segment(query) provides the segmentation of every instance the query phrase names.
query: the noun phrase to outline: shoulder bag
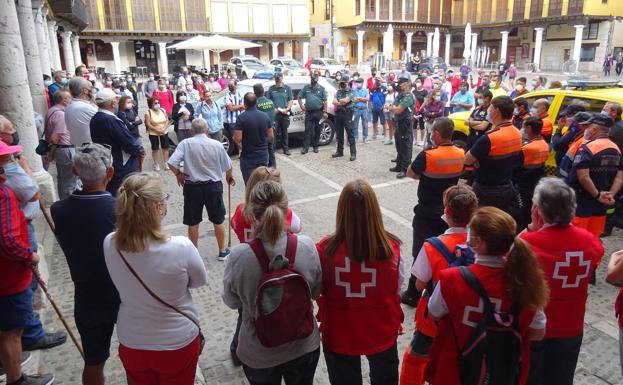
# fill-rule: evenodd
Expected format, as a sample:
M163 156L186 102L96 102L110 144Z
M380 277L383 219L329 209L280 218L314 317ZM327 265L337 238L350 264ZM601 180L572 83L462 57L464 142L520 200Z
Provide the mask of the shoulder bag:
M202 332L202 330L198 322L188 315L162 299L149 288L143 281L136 272L131 266L126 259L119 249L117 247L117 251L121 258L129 270L136 278L144 289L155 299L163 305L173 310L188 319L197 326L199 330L200 346L200 350L199 354L201 355L205 344L205 338Z

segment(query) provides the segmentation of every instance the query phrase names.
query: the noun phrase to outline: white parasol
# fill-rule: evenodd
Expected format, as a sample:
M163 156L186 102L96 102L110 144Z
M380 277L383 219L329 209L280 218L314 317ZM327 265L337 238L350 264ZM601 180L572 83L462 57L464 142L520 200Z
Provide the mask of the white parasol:
M467 23L465 30L464 45L465 47L463 53L463 57L465 58L466 62L468 62L472 52L471 51L471 24Z
M217 53L217 66L220 61L220 53L229 50L236 50L257 47L261 45L250 42L216 34L210 36L198 35L188 39L172 45L168 48L187 50L210 51ZM205 60L205 55L204 56L204 62Z
M433 38L432 51L432 56L436 56L435 57L439 56L440 40L440 32L438 27L436 27L434 31Z

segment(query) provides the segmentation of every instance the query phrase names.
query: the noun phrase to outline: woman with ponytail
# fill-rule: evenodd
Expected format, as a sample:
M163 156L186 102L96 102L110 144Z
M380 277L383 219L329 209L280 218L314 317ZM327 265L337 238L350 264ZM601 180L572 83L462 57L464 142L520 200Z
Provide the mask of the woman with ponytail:
M516 224L510 215L494 207L480 207L474 214L468 226L467 244L474 250L476 257L475 263L468 268L482 285L497 311L509 312L514 305L520 305L518 325L522 339L520 385L526 384L529 366L529 346L531 340L541 340L545 332L546 317L542 310L548 302L549 292L543 273L540 268L537 259L523 240L515 236ZM458 268L451 268L442 271L428 306L429 314L439 320L438 332L431 348L429 365L426 371L426 380L433 385L460 385L459 355L466 346L483 314L481 298L466 282Z
M286 192L280 183L270 180L258 182L250 192L245 209L252 218L255 239L251 244L243 243L233 247L224 272L222 299L229 308L242 310L242 320L236 353L243 366L246 377L251 385L281 384L283 378L288 385L312 385L315 372L320 353L319 349L320 335L316 324L313 320L313 329L309 335L272 347L266 346L260 341L256 324L259 312L256 301L259 294L258 285L265 272L254 251L258 247L263 249L268 259L268 269L271 273L289 265L287 245L291 243L291 236L296 238L295 258L291 269L303 276L309 287L312 299L316 299L320 294L322 274L319 258L314 243L309 237L302 235L288 235L286 218L288 203ZM265 299L266 289L261 294ZM277 308L281 301L275 301ZM280 330L273 330L277 335Z
M129 379L133 385L155 384L168 384L193 385L200 350L199 314L188 289L201 287L207 283L207 272L198 251L188 238L181 236L169 236L162 230L161 222L166 214L168 194L164 192L161 180L158 176L150 173L137 173L129 176L122 184L118 191L116 203L116 222L117 230L106 237L103 245L106 264L112 280L120 295L121 303L117 319L117 331L119 342L119 355Z
M371 383L375 385L398 385L398 365L397 338L402 329L403 313L400 304L400 290L404 276L399 239L385 229L380 208L373 189L366 180L358 179L345 185L338 201L335 232L321 240L317 245L322 265L323 279L322 296L318 299L319 311L317 317L321 325L323 349L331 385L362 385L361 356L366 356L369 362Z

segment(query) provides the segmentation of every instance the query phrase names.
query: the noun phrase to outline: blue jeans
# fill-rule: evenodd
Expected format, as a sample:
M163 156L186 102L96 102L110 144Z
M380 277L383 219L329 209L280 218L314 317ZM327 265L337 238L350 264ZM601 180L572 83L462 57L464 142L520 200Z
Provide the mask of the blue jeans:
M358 138L358 133L359 121L362 120L362 134L364 141L367 137L368 124L368 112L366 108L361 109L355 108L353 116L353 127L355 142Z
M37 313L31 309L31 312L27 320L27 326L24 328L22 336L22 342L34 342L46 335ZM32 222L28 220L27 224L30 246L33 251L37 252L37 243L34 226ZM37 289L38 283L33 273L31 285L29 288L32 297L34 294Z

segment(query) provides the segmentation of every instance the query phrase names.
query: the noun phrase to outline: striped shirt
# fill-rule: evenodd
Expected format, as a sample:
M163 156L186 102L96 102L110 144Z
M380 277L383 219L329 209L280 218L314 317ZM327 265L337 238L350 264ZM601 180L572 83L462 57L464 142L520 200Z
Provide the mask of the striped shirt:
M230 92L229 92L226 97L226 104L241 105L243 100L240 94L237 92L234 94ZM230 124L235 124L239 115L240 115L242 111L238 110L239 111L231 111L227 110L227 122Z

